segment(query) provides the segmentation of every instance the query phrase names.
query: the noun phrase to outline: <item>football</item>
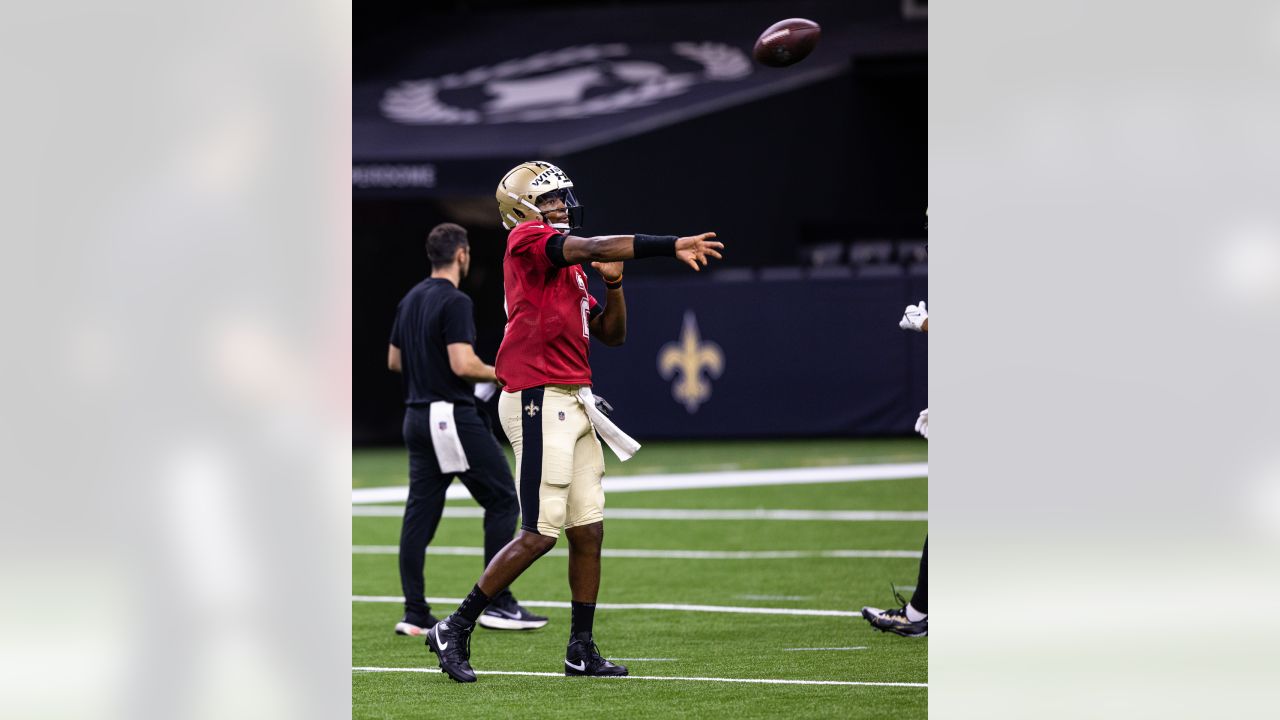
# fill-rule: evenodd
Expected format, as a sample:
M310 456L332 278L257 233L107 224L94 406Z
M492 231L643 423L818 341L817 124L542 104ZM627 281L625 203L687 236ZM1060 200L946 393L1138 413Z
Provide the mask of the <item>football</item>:
M815 22L802 18L790 18L775 23L765 30L756 41L753 50L753 55L758 62L769 67L786 67L801 61L813 51L821 35L821 27Z

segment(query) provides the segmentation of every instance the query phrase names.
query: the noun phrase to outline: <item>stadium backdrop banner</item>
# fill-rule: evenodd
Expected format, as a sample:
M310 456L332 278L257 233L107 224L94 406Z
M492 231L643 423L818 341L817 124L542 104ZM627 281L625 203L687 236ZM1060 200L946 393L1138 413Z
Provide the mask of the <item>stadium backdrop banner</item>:
M927 335L900 330L897 324L905 305L927 298L927 277L751 282L716 282L702 275L691 279L627 282L628 330L626 344L614 349L592 342L594 389L614 406L613 420L636 439L742 437L865 436L911 434L917 413L927 406ZM591 291L599 299L605 295L595 276Z

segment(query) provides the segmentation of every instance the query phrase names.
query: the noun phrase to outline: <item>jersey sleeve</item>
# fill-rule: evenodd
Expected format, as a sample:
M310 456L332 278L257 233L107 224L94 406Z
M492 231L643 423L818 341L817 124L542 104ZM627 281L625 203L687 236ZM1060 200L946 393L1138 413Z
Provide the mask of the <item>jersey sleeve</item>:
M519 257L525 260L549 267L553 265L546 254L547 241L561 233L547 224L530 222L518 226L512 230L509 239L509 252L512 257Z
M589 304L589 316L591 320L603 313L603 308L593 295L588 294Z
M400 331L400 317L399 306L398 308L393 323L390 334L389 341L390 344L395 346L398 348L402 346Z
M442 330L445 344L462 343L474 343L476 334L474 322L472 300L467 296L460 293L450 300L444 309L442 317Z

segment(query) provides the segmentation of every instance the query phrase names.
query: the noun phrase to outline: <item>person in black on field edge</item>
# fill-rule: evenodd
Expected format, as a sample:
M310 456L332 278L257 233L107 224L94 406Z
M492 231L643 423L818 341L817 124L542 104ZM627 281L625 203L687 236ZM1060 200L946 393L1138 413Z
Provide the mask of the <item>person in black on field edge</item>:
M512 539L520 515L514 480L485 413L476 405L475 382L497 382L493 367L481 361L474 351L475 331L472 300L457 287L468 274L471 259L466 230L457 224L443 223L431 229L425 246L432 268L431 276L416 285L399 303L389 342L388 367L402 376L406 409L402 433L409 453L409 493L403 519L399 553L399 566L405 602L405 616L395 627L396 634L419 636L436 623L424 596L424 554L443 514L446 491L456 474L484 509L485 565ZM548 620L521 607L507 588L502 590L477 622L491 629L524 630L544 627Z

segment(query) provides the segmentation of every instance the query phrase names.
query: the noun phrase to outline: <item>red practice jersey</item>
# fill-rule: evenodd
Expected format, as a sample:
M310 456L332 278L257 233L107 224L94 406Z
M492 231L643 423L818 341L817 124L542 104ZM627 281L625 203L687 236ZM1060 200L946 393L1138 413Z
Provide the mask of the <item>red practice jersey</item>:
M562 268L554 265L546 255L546 242L560 232L542 221L527 221L510 230L504 261L504 281L507 322L504 336L497 355L495 368L508 393L548 384L588 385L592 382L589 363L590 321L598 303L587 291L587 278L579 264Z

